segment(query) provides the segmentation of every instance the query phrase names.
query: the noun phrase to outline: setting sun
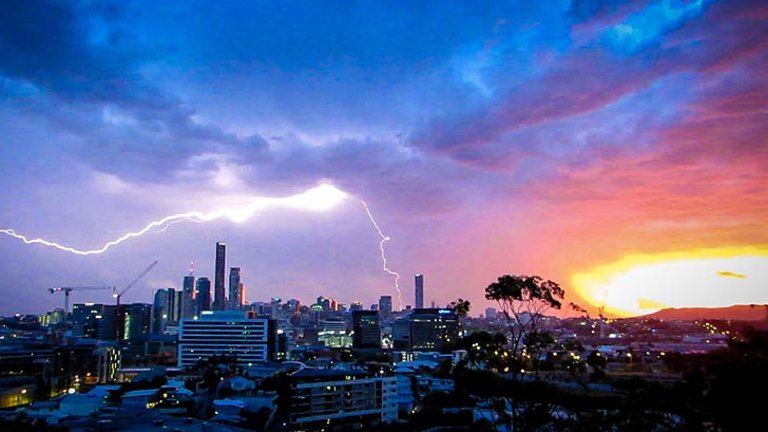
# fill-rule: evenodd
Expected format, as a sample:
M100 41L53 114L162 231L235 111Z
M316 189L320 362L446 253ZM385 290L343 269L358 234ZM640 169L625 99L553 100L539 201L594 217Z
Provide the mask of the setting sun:
M762 304L768 301L768 250L757 248L727 248L652 255L633 255L616 262L573 275L572 282L579 295L596 308L603 308L606 314L622 316L646 314L668 307L719 307L737 304Z

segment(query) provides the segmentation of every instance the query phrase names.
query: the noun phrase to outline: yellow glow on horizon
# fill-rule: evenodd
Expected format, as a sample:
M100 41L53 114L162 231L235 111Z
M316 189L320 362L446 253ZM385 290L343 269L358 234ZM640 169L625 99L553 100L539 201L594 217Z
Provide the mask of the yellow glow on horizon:
M768 247L742 247L733 248L707 249L649 255L631 255L615 262L573 275L571 281L577 293L594 307L604 307L606 314L624 316L648 314L666 307L722 307L737 304L768 304Z

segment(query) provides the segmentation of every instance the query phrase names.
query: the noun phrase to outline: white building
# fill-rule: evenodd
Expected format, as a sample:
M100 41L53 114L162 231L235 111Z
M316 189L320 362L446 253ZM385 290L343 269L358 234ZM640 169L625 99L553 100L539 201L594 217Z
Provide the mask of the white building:
M339 421L349 424L355 421L363 427L370 423L390 423L397 420L398 406L398 396L397 381L395 377L370 376L364 373L352 371L320 370L304 369L292 374L292 398L290 414L291 424L310 427L314 424Z
M179 327L178 352L178 367L191 366L214 355L235 358L237 363L243 366L249 366L257 362L269 361L274 354L276 341L274 321L266 318L249 318L246 312L240 311L203 311L199 318L190 320L186 319L182 320Z

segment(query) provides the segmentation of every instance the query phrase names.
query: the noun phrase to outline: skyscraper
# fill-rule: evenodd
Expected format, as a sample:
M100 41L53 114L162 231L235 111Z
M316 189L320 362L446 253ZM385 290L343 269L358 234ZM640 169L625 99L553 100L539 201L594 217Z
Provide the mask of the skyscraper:
M392 312L392 296L381 296L379 300L379 306L378 308L382 318L386 318L390 316Z
M225 275L226 247L225 243L217 242L216 247L214 285L214 293L213 310L222 310L226 309L225 284Z
M155 334L164 334L168 321L169 291L162 289L156 291L154 298L152 314L152 332Z
M127 305L126 304L123 337L124 340L130 340L134 341L146 338L150 333L152 305L149 304L136 303Z
M422 274L415 274L415 309L424 308L424 279Z
M178 301L179 297L175 289L170 288L157 290L154 298L152 320L152 332L156 334L161 334L165 333L167 326L177 324L179 319L179 305Z
M239 310L242 306L241 289L241 281L240 270L239 266L230 268L229 281L229 298L228 309L235 310Z
M195 302L195 278L192 274L184 277L183 281L183 285L181 305L181 319L192 319L196 314L197 308Z
M202 277L197 280L196 287L196 300L197 304L196 313L199 316L202 311L207 310L211 310L211 288L210 279Z

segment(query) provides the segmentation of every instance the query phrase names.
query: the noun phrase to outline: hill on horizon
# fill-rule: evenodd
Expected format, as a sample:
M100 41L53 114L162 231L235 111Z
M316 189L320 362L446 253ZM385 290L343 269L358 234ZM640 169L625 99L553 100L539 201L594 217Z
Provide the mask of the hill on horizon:
M641 317L668 320L723 320L760 321L768 319L768 305L761 305L734 305L726 307L717 307L713 308L705 307L677 308L666 308L651 314L641 316Z

